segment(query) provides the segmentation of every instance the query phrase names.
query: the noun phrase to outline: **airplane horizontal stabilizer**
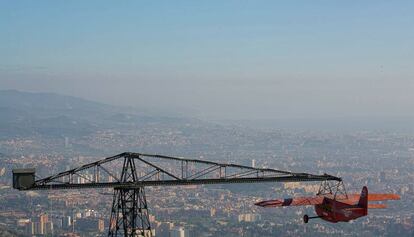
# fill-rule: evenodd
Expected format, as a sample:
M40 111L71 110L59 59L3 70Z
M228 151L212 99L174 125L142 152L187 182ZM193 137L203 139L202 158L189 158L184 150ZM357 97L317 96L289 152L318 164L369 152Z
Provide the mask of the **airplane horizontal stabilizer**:
M385 204L368 204L368 209L383 209L387 208L387 205Z

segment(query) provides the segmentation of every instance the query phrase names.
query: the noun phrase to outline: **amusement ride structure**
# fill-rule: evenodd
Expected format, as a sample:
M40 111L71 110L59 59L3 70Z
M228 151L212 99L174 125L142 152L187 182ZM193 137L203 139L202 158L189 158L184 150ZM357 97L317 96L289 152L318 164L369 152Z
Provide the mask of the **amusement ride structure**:
M13 187L20 190L43 190L66 189L97 188L113 188L113 197L112 208L109 226L108 236L153 236L149 219L148 207L144 188L148 186L200 185L205 184L246 183L271 182L290 182L319 181L323 182L331 181L342 182L341 178L326 174L322 175L317 175L305 173L297 173L267 168L258 168L234 164L218 163L204 160L183 158L159 155L126 152L100 160L44 178L36 179L35 169L13 169Z

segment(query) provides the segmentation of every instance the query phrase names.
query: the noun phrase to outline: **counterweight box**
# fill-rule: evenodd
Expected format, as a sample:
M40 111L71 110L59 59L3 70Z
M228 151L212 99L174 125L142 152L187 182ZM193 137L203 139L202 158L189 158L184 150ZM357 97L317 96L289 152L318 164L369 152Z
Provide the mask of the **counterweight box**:
M35 182L35 169L33 168L29 168L27 169L13 169L13 188L18 189L27 189L33 187Z

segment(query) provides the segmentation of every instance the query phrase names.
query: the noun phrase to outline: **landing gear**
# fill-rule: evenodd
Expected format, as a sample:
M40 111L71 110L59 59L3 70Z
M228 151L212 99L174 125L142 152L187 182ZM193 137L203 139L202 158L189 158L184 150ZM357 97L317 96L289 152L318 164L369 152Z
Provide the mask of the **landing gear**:
M304 223L308 223L309 219L309 216L308 215L304 215L303 218Z
M303 218L304 223L308 223L310 219L322 218L320 217L322 216L317 216L309 217L308 215L304 215Z

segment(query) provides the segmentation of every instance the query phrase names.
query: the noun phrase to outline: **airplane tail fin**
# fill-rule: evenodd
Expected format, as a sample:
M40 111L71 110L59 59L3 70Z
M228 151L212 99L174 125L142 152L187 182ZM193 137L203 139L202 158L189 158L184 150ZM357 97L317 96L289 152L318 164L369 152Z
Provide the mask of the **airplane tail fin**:
M366 186L364 186L361 192L360 198L358 204L358 206L365 209L365 213L367 216L368 202L368 190Z

